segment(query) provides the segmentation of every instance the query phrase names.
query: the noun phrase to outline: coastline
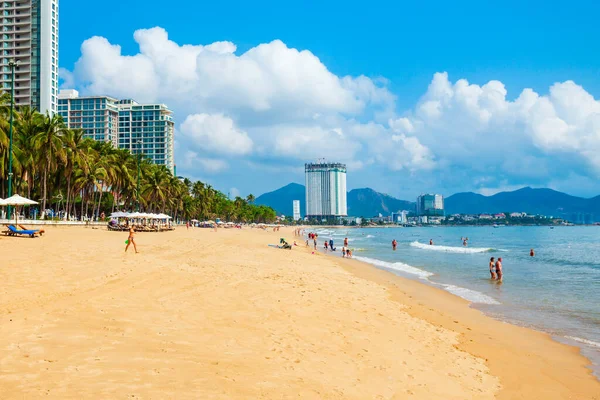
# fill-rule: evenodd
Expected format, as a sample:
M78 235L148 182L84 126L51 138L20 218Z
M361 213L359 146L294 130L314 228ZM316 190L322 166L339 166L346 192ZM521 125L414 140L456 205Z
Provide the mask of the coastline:
M594 378L578 348L556 342L543 333L497 321L470 307L468 302L445 291L395 275L359 261L316 255L302 246L289 251L266 247L283 236L293 243L292 229L270 232L249 229L213 231L180 227L174 232L137 235L141 254L122 254L124 235L95 228L51 227L42 239L0 238L0 250L12 254L10 264L0 269L5 288L0 293L0 346L5 352L0 358L4 373L0 377L0 393L4 399L45 394L52 398L119 394L187 398L292 398L360 398L404 396L415 398L492 398L599 399L600 383Z

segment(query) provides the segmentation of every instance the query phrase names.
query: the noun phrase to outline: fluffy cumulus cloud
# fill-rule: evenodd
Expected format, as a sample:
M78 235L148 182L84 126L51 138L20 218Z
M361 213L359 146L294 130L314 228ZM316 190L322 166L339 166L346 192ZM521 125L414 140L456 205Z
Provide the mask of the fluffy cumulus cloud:
M600 103L580 86L571 81L552 84L547 95L541 95L530 89L524 89L515 100L508 100L505 85L498 81L490 81L483 85L470 84L465 78L452 83L446 73L436 73L424 95L413 109L400 118L390 119L389 126L396 133L393 137L406 142L407 138L418 137L420 143L415 145L413 153L417 158L413 164L418 164L420 149L424 155L423 167L430 166L427 155L433 155L439 167L451 172L459 179L467 179L464 172L468 172L471 181L484 192L496 187L508 188L515 183L544 185L556 178L571 178L573 173L593 179L600 175Z
M559 187L561 181L595 179L600 171L600 103L574 82L555 83L544 95L525 88L516 98L509 98L504 83L493 80L481 85L471 84L465 78L452 82L446 73L436 73L417 104L409 110L398 110L385 78L361 76L336 76L310 51L291 48L279 40L261 44L240 54L232 42L217 42L209 44L179 44L171 41L163 28L137 30L133 36L140 50L134 55L123 54L120 46L100 37L92 37L82 44L80 57L72 70L62 70L63 87L74 87L84 94L104 94L146 102L163 102L176 112L178 173L193 176L219 176L244 192L257 183L256 177L264 177L260 191L294 180L301 181L302 163L320 158L347 163L362 181L350 186L380 185L379 189L399 194L397 190L380 187L392 183L396 186L423 185L419 189L478 189L483 192L521 184L543 185L551 182ZM287 171L284 178L270 180L278 171Z

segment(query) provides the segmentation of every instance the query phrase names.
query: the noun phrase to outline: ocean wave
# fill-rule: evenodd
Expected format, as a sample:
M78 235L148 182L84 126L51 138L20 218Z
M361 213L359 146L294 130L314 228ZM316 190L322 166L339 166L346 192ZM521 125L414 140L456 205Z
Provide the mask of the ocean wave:
M375 236L371 235L367 235L366 238L372 238Z
M415 275L422 279L426 279L434 274L428 271L422 270L418 268L399 262L386 262L381 260L364 257L355 256L354 259L371 264L376 266L399 271L410 274Z
M425 250L437 251L455 253L471 254L472 253L480 253L497 251L501 251L501 250L490 248L460 247L434 245L432 245L421 243L416 241L410 243L410 246Z
M594 347L600 349L600 343L599 343L589 340L577 337L569 336L565 336L565 338L573 340L577 342L586 344L592 347Z
M453 285L449 284L440 284L445 290L453 294L473 303L484 304L497 305L502 304L489 296L477 291Z

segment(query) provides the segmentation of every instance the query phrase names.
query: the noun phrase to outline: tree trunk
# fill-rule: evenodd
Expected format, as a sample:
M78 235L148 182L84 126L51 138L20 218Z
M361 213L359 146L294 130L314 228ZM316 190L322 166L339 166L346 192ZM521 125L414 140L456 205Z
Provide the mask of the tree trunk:
M84 195L85 191L83 188L81 191L81 206L80 217L80 221L83 221L84 203Z
M97 212L97 215L99 218L100 214L101 200L102 198L103 188L101 187L99 196Z
M66 196L65 213L65 220L68 220L69 211L70 201L70 178L71 177L67 178L67 192Z
M41 213L43 213L45 219L46 202L47 188L47 175L48 167L44 169L43 188L42 207Z

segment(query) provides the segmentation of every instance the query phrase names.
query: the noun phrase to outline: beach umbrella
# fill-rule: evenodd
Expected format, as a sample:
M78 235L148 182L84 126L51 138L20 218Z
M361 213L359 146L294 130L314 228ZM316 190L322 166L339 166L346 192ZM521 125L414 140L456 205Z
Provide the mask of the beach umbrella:
M14 206L19 207L17 206L33 205L38 204L38 202L25 198L17 194L16 194L4 200L3 200L1 205L6 206ZM19 223L18 222L18 212L15 212L15 224Z

